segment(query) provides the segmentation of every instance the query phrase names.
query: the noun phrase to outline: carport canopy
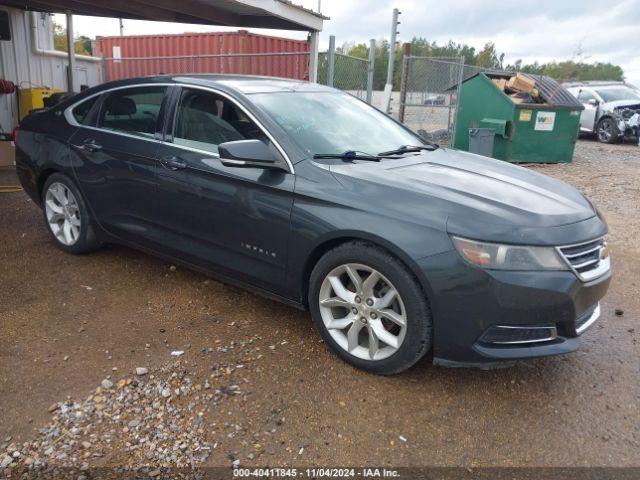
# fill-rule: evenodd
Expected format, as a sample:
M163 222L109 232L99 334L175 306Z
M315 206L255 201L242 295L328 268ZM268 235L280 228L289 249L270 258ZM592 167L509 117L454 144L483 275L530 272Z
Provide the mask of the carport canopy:
M316 32L322 30L323 22L327 17L286 0L111 0L107 2L103 0L0 0L0 4L32 11L45 12L142 20L253 28L265 28Z
M68 76L69 90L74 92L73 77L75 54L73 46L73 15L95 16L139 20L145 20L223 26L306 31L310 32L310 46L309 79L314 83L317 79L318 51L319 32L322 30L323 22L327 17L286 0L111 0L107 2L103 0L0 0L0 4L24 10L53 13L65 13L67 17L67 34L69 63Z

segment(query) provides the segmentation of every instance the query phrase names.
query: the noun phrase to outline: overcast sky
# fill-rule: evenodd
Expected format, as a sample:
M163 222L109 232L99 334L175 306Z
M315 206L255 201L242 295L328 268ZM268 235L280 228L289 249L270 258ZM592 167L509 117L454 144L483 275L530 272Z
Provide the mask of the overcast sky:
M627 80L640 86L640 0L539 0L532 2L505 0L449 0L445 2L433 0L322 0L322 13L330 17L321 35L321 48L326 49L329 35L335 35L339 46L345 41L366 42L371 38L380 39L389 37L392 8L400 8L399 42L409 41L415 35L442 43L451 40L481 48L488 41L495 41L498 51L506 54L506 62L511 63L520 58L525 62L576 59L576 52L582 50L582 60L589 62L601 61L614 63L623 67ZM227 28L124 20L125 35L160 33L180 33L186 31L238 30ZM87 17L74 17L76 35L107 36L119 34L117 20ZM306 32L269 31L254 29L259 33L267 33L302 39L306 38ZM319 0L293 0L309 8L317 9ZM64 16L59 16L58 22L64 24Z

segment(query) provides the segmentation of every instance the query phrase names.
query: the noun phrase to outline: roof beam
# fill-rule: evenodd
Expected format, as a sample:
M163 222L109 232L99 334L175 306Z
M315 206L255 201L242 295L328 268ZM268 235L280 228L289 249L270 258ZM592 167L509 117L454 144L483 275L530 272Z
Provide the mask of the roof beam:
M291 30L298 31L302 29L302 27L297 26L286 20L276 17L271 17L264 15L239 15L239 20L235 25L239 27L266 28L275 28L285 30Z
M201 24L203 21L210 22L215 21L216 25L237 26L239 20L238 15L215 6L195 0L181 0L179 7L179 11L198 20ZM153 8L159 8L176 11L176 2L173 0L137 0L137 2Z
M158 1L148 4L154 6L150 9L139 1L121 0L109 0L109 9L121 13L125 12L138 18L143 18L174 22L195 23L203 21L198 17L185 14L182 8L178 11L174 8L168 9L159 4L163 3ZM72 0L75 2L89 7L89 9L96 8L101 8L105 4L104 0ZM113 16L122 17L117 14Z
M112 17L118 17L120 11L102 5L97 7L91 7L73 0L68 0L64 4L77 15ZM62 13L57 4L44 0L30 1L26 9L24 2L20 0L2 0L2 4L16 8L39 12ZM133 15L128 18L143 20L146 18L139 15Z
M264 12L264 16L274 17L278 17L286 21L291 24L297 24L301 26L300 30L321 31L323 26L323 19L326 19L322 15L312 11L292 4L287 1L279 0L273 0L269 3L273 5L265 10L265 0L235 0L239 3L256 8ZM307 28L302 27L303 25Z

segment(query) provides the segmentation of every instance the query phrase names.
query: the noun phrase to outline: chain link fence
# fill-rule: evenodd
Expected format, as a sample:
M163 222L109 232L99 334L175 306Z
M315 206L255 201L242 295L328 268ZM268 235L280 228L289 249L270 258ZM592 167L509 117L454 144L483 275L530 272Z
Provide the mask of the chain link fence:
M458 88L463 78L463 70L464 66L460 58L430 57L419 57L405 56L403 63L399 111L399 120L428 139L444 143L450 140L456 113Z
M318 83L325 85L329 85L348 92L364 100L367 98L367 90L372 87L369 84L369 74L370 64L369 60L355 57L336 52L333 54L333 69L330 64L331 56L329 52L319 53L318 66ZM332 82L330 77L333 70L333 77Z
M284 52L280 53L226 54L126 58L103 58L103 80L107 81L144 76L187 74L231 74L258 75L305 80L309 79L309 52Z
M283 52L279 53L234 54L189 55L153 57L104 58L102 62L102 71L103 81L108 81L145 76L191 74L231 74L256 75L305 80L309 80L310 52ZM369 60L354 57L335 52L332 70L329 64L330 56L328 52L319 53L318 66L318 83L341 89L363 99L367 99L367 90L371 88L369 72L371 67ZM333 70L333 82L329 82L329 75Z
M487 68L463 64L463 58L455 57L425 57L405 56L403 63L400 98L399 119L424 137L431 140L446 144L450 142L453 131L458 107L457 101L460 85L464 80L478 73L487 71Z

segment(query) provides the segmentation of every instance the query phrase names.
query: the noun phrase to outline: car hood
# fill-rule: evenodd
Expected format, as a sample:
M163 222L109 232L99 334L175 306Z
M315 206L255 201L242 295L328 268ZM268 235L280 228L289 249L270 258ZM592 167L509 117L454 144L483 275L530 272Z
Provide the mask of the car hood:
M634 100L623 100L607 102L603 104L604 110L611 110L621 108L634 107L638 107L640 104L640 100L636 99Z
M348 190L358 193L353 203L359 203L361 208L374 208L396 218L400 216L416 221L444 221L449 232L487 240L512 236L514 241L524 240L525 232L534 229L557 227L572 224L596 217L596 213L588 200L576 189L558 180L506 162L448 149L439 149L398 159L373 162L347 163L331 166L332 173Z

